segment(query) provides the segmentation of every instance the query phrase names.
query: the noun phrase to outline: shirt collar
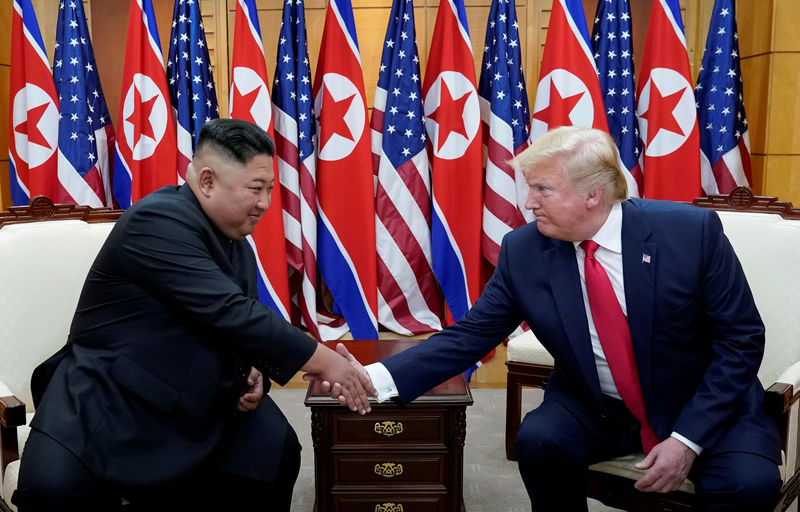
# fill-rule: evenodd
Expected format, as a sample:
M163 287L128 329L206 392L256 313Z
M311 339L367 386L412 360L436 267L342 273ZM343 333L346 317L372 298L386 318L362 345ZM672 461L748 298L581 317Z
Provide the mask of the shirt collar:
M600 246L611 251L621 254L621 243L622 213L621 203L615 203L612 208L605 222L597 232L591 239ZM573 242L576 248L582 242Z

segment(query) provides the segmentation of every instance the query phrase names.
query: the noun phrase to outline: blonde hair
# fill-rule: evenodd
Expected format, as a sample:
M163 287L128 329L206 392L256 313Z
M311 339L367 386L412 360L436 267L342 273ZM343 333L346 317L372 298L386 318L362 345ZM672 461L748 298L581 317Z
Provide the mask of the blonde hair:
M624 200L628 197L627 183L618 163L617 149L614 142L608 134L600 130L574 126L563 126L549 131L538 138L526 149L514 158L511 162L514 167L525 173L541 162L558 159L561 163L566 181L578 192L587 192L600 188L604 189L603 199L609 206Z

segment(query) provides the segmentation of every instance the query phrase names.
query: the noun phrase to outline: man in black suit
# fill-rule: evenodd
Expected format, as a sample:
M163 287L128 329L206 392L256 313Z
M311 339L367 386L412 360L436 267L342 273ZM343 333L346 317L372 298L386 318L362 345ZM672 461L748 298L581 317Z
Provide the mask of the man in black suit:
M246 239L269 206L274 182L273 163L274 146L268 135L254 124L221 118L204 125L184 186L166 186L133 205L118 221L88 273L65 347L36 370L32 384L35 396L43 391L22 460L18 488L12 499L21 512L79 510L118 510L123 496L138 510L289 510L293 486L299 470L300 443L285 417L266 393L270 379L284 385L299 369L343 383L342 401L363 414L369 410L366 392L372 385L336 353L316 342L257 301L255 257Z

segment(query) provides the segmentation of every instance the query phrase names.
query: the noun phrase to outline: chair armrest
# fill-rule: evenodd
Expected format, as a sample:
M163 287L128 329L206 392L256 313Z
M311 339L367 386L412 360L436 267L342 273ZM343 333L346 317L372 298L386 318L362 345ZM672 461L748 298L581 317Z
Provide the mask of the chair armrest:
M777 381L768 387L765 392L765 408L770 415L777 419L782 417L790 411L792 404L800 399L800 360L791 366L778 377Z
M14 396L4 396L0 397L0 426L10 428L25 425L26 423L26 408L24 403Z

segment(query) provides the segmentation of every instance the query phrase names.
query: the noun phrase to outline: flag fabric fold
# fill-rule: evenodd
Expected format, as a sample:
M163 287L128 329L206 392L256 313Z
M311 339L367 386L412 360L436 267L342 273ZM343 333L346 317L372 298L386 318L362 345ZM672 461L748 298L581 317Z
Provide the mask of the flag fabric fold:
M316 120L314 112L304 7L300 1L285 0L279 39L273 90L273 112L277 163L280 175L287 258L289 265L289 289L292 323L305 326L316 339L322 340L316 306L317 284L317 203L316 180ZM335 332L324 331L330 340L340 337L347 329L342 320Z
M53 78L35 12L30 0L13 0L9 102L9 170L11 198L14 205L26 205L34 195L46 195L57 202L68 197L58 181L57 175L58 159L57 150L58 144L59 106Z
M127 208L134 202L162 186L176 183L178 179L175 122L172 114L168 86L155 17L151 0L131 0L117 130L113 176L113 195L121 208Z
M177 133L177 166L181 184L185 178L186 168L191 161L196 141L203 124L219 116L215 86L206 41L199 1L187 0L175 0L170 45L167 63L167 76L173 113L175 117Z
M560 126L580 126L608 131L604 105L597 74L597 70L590 45L588 31L581 0L554 0L545 43L531 125L531 140L534 140L547 131Z
M530 114L521 56L519 31L514 0L493 0L488 18L479 86L484 151L486 155L482 226L482 254L492 265L496 267L501 242L506 233L534 219L532 212L525 208L528 186L521 172L510 165L509 159L528 146Z
M480 110L471 45L463 0L442 0L439 5L423 85L424 107L428 137L428 147L432 168L432 253L433 269L444 295L449 315L456 321L469 309L479 295L481 282L482 160Z
M644 173L644 198L690 201L701 194L699 137L695 104L686 43L678 0L653 0L642 62L642 69L637 86L639 129L644 149L643 169Z
M399 334L412 335L441 330L442 307L431 261L430 220L430 166L427 153L418 52L417 48L413 2L406 0L394 0L387 28L371 120L373 161L373 168L376 178L376 228L378 291L378 319L383 326Z
M728 194L738 186L749 186L752 182L750 156L749 133L743 99L743 85L739 57L739 49L734 0L716 0L714 6L701 67L698 76L695 94L698 112L698 126L700 135L702 188L706 194Z
M629 196L638 197L643 189L643 177L639 161L641 154L641 143L636 116L636 105L632 34L629 0L600 0L598 4L594 24L592 39L600 86L605 106L609 131L616 144L627 182Z
M92 207L112 206L110 157L113 153L115 134L101 85L82 2L62 2L59 10L53 71L56 90L58 94L60 110L58 148L58 180L69 197L60 197L59 201L88 205Z
M350 0L329 0L314 83L314 97L318 128L317 194L318 202L318 264L321 275L333 297L335 309L342 313L355 339L377 339L377 299L374 188L366 104L361 63Z
M255 0L237 0L235 17L230 94L230 117L255 123L263 129L274 139L271 101L264 53ZM288 273L281 198L280 176L276 158L272 158L275 183L271 196L271 205L254 230L247 238L255 254L258 271L258 288L260 301L273 309L288 321L290 317L290 307L288 287Z

